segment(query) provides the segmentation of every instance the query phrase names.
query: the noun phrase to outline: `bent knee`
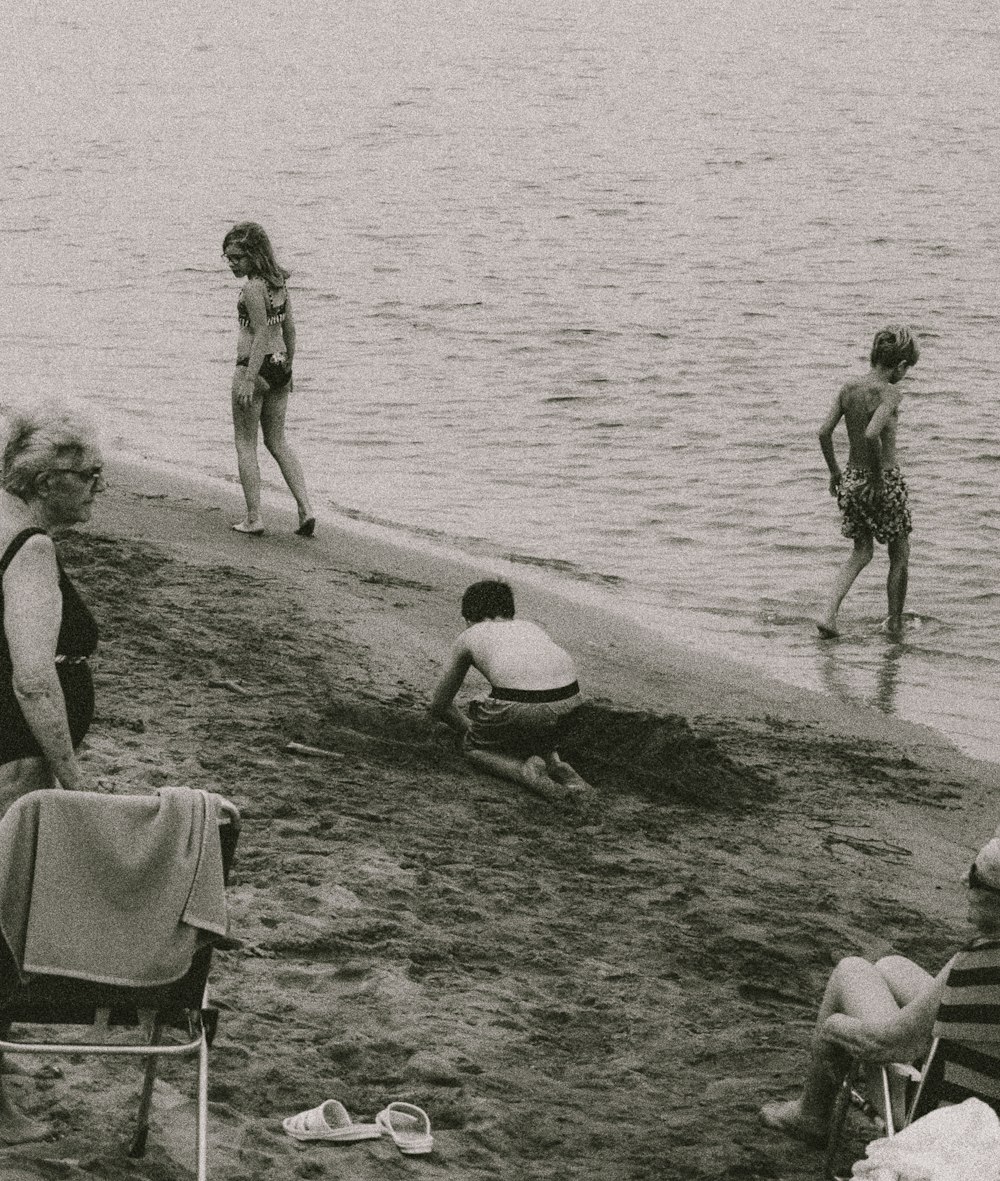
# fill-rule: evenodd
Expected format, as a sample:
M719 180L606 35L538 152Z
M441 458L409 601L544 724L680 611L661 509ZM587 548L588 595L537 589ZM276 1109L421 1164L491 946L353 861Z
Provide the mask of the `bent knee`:
M871 961L859 956L848 956L839 960L831 976L831 980L838 991L843 993L845 989L849 992L860 981L871 981L876 971L875 966Z
M876 962L876 969L888 986L899 1004L904 1005L923 991L934 978L923 968L903 955L888 955Z
M882 957L875 962L875 967L881 971L908 970L912 969L916 965L908 958L898 954L891 954Z
M870 970L873 966L872 962L860 956L846 956L839 960L836 966L836 971L843 971Z

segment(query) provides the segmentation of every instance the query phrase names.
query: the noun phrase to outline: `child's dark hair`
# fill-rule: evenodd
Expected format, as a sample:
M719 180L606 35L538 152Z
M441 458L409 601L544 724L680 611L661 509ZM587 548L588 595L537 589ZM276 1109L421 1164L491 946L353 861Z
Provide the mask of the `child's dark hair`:
M915 365L919 357L919 348L915 338L908 327L899 325L889 325L880 330L874 338L870 356L870 361L873 366L880 365L886 368L894 368L905 361L911 366Z
M476 583L467 588L462 598L461 611L463 618L473 624L492 618L513 619L515 614L514 598L511 588L506 582L494 580L485 580Z

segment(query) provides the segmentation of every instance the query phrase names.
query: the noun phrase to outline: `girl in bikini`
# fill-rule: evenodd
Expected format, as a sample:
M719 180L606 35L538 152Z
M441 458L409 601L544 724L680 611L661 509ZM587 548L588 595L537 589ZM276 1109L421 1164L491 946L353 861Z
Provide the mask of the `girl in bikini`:
M246 517L232 527L238 532L257 535L264 532L260 502L261 480L257 454L258 426L262 429L265 446L275 459L298 507L298 535L311 537L316 529L300 462L285 438L285 420L288 396L292 388L292 365L295 347L295 330L290 297L285 283L289 273L277 263L267 234L258 223L245 222L234 225L224 238L223 253L234 275L246 279L238 303L239 329L236 366L232 384L232 408L239 473L247 508Z

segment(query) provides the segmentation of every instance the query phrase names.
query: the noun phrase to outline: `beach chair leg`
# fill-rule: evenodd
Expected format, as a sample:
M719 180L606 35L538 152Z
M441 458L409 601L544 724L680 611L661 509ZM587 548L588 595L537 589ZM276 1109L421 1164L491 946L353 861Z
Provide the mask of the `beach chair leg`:
M199 1052L198 1103L197 1146L197 1181L207 1181L207 1128L208 1106L208 1063L209 1049L207 1036L203 1027Z
M824 1162L824 1175L827 1181L848 1181L838 1170L839 1158L843 1152L844 1131L848 1113L852 1102L852 1095L856 1075L853 1069L845 1078L838 1092L831 1115L829 1133Z
M149 1114L159 1058L155 1055L149 1055L145 1060L145 1066L143 1084L140 1096L136 1129L130 1145L128 1155L134 1158L144 1157L149 1128ZM162 1027L159 1022L155 1022L150 1033L149 1044L155 1044L160 1038Z

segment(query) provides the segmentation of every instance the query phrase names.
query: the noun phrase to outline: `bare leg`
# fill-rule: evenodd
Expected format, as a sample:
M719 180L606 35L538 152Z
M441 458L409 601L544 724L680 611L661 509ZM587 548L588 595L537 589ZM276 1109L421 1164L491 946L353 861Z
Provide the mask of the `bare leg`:
M236 399L236 392L241 381L242 370L238 368L234 377L232 411L239 474L248 512L245 521L240 523L248 529L258 530L262 526L260 502L261 480L257 453L258 429L263 398L256 395L249 405L240 404Z
M817 627L822 635L832 637L837 636L837 614L843 600L858 576L871 560L873 555L873 539L869 536L856 538L852 552L836 575L826 609L821 619L817 620Z
M284 478L297 504L300 527L313 516L306 488L304 475L299 459L285 438L285 419L287 407L288 392L270 394L265 397L260 416L265 446L275 459Z
M848 1063L843 1052L824 1041L820 1034L828 1017L835 1013L844 1014L866 1021L878 1022L895 1016L901 1007L908 1003L933 983L933 977L904 957L890 956L873 964L858 957L849 957L840 961L829 979L817 1020L805 1083L799 1098L783 1103L768 1104L761 1112L765 1123L806 1139L824 1139L834 1099L844 1077Z
M466 759L490 773L527 787L535 793L551 799L564 799L566 792L547 773L545 762L539 755L526 759L502 752L474 749L465 751Z
M902 631L902 616L906 598L908 578L908 564L910 549L908 537L904 536L889 542L887 546L890 566L887 582L888 615L887 628L892 634Z

